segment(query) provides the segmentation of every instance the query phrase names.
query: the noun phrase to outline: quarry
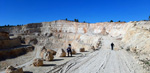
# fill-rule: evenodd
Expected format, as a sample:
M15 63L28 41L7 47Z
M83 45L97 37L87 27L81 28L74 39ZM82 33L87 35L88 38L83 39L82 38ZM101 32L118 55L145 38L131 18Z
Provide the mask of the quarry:
M36 23L32 23L21 26L10 27L6 27L0 28L0 73L150 73L150 21L142 21L120 22L111 22L89 23L83 23L71 21L61 20L56 21ZM67 50L68 44L71 44L71 48L73 56L68 58ZM114 50L111 50L111 45L112 41L114 44Z

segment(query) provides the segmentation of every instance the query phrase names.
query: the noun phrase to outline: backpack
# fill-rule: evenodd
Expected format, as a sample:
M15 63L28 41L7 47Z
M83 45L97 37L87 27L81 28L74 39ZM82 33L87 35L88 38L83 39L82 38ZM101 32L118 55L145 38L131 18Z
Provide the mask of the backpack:
M67 52L70 52L71 51L71 47L68 47L67 50Z

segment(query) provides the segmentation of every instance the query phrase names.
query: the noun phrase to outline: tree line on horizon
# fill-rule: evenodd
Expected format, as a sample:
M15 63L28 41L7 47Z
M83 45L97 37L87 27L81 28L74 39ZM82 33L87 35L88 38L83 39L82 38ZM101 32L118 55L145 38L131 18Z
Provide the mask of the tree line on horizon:
M23 24L12 25L8 24L7 25L5 24L4 26L0 26L1 27L12 27L19 26L23 26Z
M79 20L78 19L74 19L75 22L79 22ZM117 21L118 22L127 22L125 21L119 21L121 20ZM150 15L148 18L148 21L150 21ZM68 21L72 21L67 19L67 18L64 20ZM115 22L112 20L108 21L111 22ZM83 23L86 23L84 20ZM144 21L146 21L145 19Z
M1 27L10 27L19 26L23 26L23 24L13 25L8 25L10 24L6 25L6 23L4 26L0 26ZM74 19L75 22L79 22L79 20L78 19ZM64 20L68 21L72 21L67 19L67 18ZM149 15L148 20L149 21L150 21L150 17ZM120 21L120 20L117 22L126 22L124 21ZM115 22L112 20L108 21L111 22ZM86 23L84 20L83 23ZM147 21L147 20L143 20L146 21Z

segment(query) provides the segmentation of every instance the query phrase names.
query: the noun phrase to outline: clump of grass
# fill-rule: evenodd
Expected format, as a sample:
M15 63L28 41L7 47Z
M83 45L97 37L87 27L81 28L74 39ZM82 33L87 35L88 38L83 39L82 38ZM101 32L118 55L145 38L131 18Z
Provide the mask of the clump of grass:
M141 60L144 64L150 66L150 62L147 60Z

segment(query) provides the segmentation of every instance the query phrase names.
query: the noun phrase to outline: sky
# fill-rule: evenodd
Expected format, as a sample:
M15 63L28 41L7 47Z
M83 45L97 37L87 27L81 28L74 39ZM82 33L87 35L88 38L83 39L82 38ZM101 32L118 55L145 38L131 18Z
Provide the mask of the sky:
M89 23L106 22L110 21L111 20L115 21L115 22L120 20L121 21L127 21L125 22L133 21L148 20L148 18L150 15L150 0L0 0L0 26L9 25L7 24L11 25L26 24L31 23L48 22L56 20L60 20L65 19L72 20L77 19L81 22L85 21Z

